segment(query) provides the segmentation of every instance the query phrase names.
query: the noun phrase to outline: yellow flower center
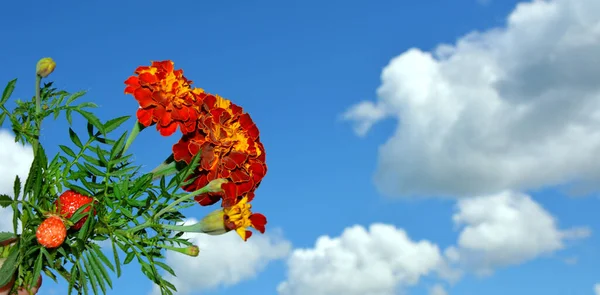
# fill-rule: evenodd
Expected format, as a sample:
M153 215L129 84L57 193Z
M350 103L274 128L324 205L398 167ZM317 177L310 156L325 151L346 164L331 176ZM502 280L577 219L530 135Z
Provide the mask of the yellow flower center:
M246 240L246 228L252 226L250 219L252 205L248 203L247 197L244 197L235 205L231 207L222 209L227 217L229 222L235 225L235 229L238 234L242 239Z

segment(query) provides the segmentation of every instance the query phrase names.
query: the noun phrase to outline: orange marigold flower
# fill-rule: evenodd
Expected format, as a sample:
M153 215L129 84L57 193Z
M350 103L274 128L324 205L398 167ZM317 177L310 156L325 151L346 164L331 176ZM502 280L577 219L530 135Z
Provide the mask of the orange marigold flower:
M193 83L183 76L183 70L174 70L174 63L167 59L166 61L152 62L151 66L141 66L136 69L135 75L128 78L125 82L126 86L125 91L126 94L132 94L139 103L140 107L137 112L138 121L143 125L147 127L154 124L161 135L168 136L174 133L178 125L183 134L193 132L196 128L199 111L203 90L198 88L193 89L189 86Z
M195 181L183 189L191 191L201 188L213 180L219 178L225 178L231 181L222 186L224 192L199 195L195 199L203 206L214 204L223 197L223 207L230 206L238 201L238 197L248 194L250 201L253 196L253 191L257 188L267 172L264 147L259 139L259 131L248 114L243 112L242 108L225 99L218 96L207 95L203 100L203 112L198 121L198 128L194 133L186 134L173 147L173 153L176 160L190 163L192 159L197 153L201 153L200 165L194 175Z
M252 206L247 197L243 197L238 203L230 207L223 208L225 226L231 230L235 230L245 242L253 233L246 229L250 227L254 228L264 234L267 221L265 216L259 213L252 213L251 210Z

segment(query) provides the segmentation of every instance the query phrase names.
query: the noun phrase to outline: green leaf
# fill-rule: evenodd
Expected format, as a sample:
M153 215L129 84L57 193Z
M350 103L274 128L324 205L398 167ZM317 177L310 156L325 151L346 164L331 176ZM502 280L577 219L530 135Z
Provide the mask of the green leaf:
M90 284L92 288L93 293L97 295L98 293L97 285L99 284L97 277L94 272L89 260L84 258L83 261L84 266L86 270L87 276L89 278Z
M96 257L92 254L88 254L88 259L90 260L89 262L93 269L101 288L102 289L104 294L106 294L106 290L105 283L107 283L111 289L112 287L112 283L107 271L98 259L97 257Z
M56 283L58 283L56 275L49 269L48 268L44 268L44 270L43 270L45 274L49 277Z
M121 209L120 207L120 212L124 214L127 217L131 219L133 219L133 215L131 211L128 209L124 207L122 207Z
M67 121L68 121L70 127L72 124L72 109L67 109L65 113Z
M79 283L81 288L83 288L83 294L87 295L88 293L89 295L88 282L88 281L85 276L84 272L83 272L79 263L76 263L77 267L79 270Z
M104 125L105 132L109 133L117 128L129 119L132 116L124 116L116 118L107 121Z
M83 148L83 145L81 141L75 132L70 128L69 129L69 135L71 140L74 144L80 148Z
M118 254L116 244L115 246L115 241L112 235L110 236L111 240L112 247L113 253L113 257L115 262L116 268L117 277L120 277L121 273L120 259Z
M0 207L2 207L4 208L9 206L15 202L11 197L5 194L0 194Z
M42 252L40 252L34 266L34 277L30 286L35 286L38 280L38 279L41 275L42 268L43 264L43 256Z
M93 113L89 112L80 109L78 110L77 110L85 119L104 134L106 134L106 132L104 132L104 126L101 122Z
M21 192L21 182L19 176L17 175L14 182L13 189L14 196L19 196Z
M155 264L159 266L163 269L165 270L175 277L176 277L175 271L172 268L166 264L162 262L158 261L154 261Z
M135 256L135 252L130 252L128 253L127 253L126 257L123 263L124 265L128 264L132 261Z
M127 133L123 133L121 137L120 137L112 148L110 152L110 158L111 160L116 158L122 152L125 145L126 137Z
M17 237L14 233L6 232L0 232L0 243Z
M107 257L105 255L97 244L93 244L92 248L96 255L92 256L93 258L98 259L98 258L112 271L114 271L114 267Z
M75 93L70 96L67 100L65 104L68 105L70 104L77 99L83 96L87 92L83 91L81 91L76 93Z
M0 286L4 286L12 279L15 272L18 266L17 263L18 259L19 251L18 247L13 247L10 252L8 256L0 269Z
M155 282L157 280L154 272L152 266L145 262L141 262L140 265L141 263L142 272L151 280Z
M105 173L101 171L97 168L87 163L84 163L84 166L88 172L89 171L92 174L98 176L104 176L105 174Z
M90 137L94 137L94 133L93 130L94 132L93 126L89 121L87 124L87 128L88 136Z
M72 149L68 147L63 145L59 145L60 149L66 154L74 158L76 157L76 155Z
M12 94L13 90L14 91L17 80L18 79L13 79L8 83L3 92L2 97L0 101L0 105L2 105L9 99Z

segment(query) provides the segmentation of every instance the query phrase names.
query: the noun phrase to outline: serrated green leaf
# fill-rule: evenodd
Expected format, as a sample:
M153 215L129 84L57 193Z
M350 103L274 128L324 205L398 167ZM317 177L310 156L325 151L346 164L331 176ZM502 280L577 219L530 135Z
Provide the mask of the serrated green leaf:
M11 197L5 194L0 194L0 207L5 208L11 205L15 202Z
M97 129L103 133L101 134L106 134L106 132L104 132L104 127L100 120L92 113L79 109L77 111L90 123Z
M54 282L58 283L56 275L49 269L48 268L44 268L44 270L43 270L46 275L51 278Z
M120 277L121 273L120 259L118 253L115 241L112 235L110 236L111 240L111 244L113 252L113 258L115 262L117 277Z
M15 272L18 266L17 263L19 255L18 247L13 247L10 251L8 256L0 269L0 286L4 286L12 279Z
M72 124L72 109L67 109L65 113L66 118L69 125L70 127Z
M96 256L92 254L89 254L88 257L89 257L91 266L93 267L95 272L97 276L98 281L102 283L100 285L104 293L106 293L106 289L104 285L104 283L108 284L108 285L112 290L112 282L108 273L104 267L104 266Z
M16 85L17 79L12 79L14 80L9 81L3 92L2 97L0 101L0 105L2 105L9 99L12 94L14 90Z
M80 104L76 107L81 108L95 108L98 106L94 103L90 102L85 102Z
M30 286L32 287L35 286L38 280L41 275L42 268L43 264L43 254L40 252L36 260L34 267L34 276L32 282Z
M80 286L83 290L83 294L87 295L88 293L89 295L88 282L88 281L84 273L81 268L80 264L77 261L77 267L79 270L79 282Z
M87 128L88 136L90 137L94 137L94 132L92 131L94 131L93 127L94 127L89 121L87 124Z
M85 271L89 280L92 290L95 295L98 295L98 291L97 287L99 283L96 276L92 266L91 267L89 259L83 259L83 262L84 266L86 271Z
M80 139L77 135L72 129L73 128L69 128L69 135L71 140L74 144L80 148L83 148L83 145Z
M74 158L76 157L76 155L72 149L68 147L63 145L59 145L60 149L66 154Z
M114 271L114 267L112 264L102 251L98 244L93 244L92 248L93 250L96 254L95 256L92 256L96 259L98 259L104 263L111 271Z
M169 273L175 277L176 277L175 271L169 266L166 264L162 262L158 261L154 261L155 265L157 265L168 272Z
M99 160L95 158L85 154L82 155L82 156L85 160L91 164L101 167L106 167L106 162L102 162Z
M135 259L135 254L134 252L130 252L128 253L127 253L126 257L123 263L124 265L125 263L125 265L130 263L133 259L134 257Z
M152 266L145 262L141 262L140 264L141 264L142 271L148 278L154 282L158 281L157 280L156 274L152 267Z
M121 154L125 145L126 137L127 133L123 133L113 146L110 152L110 157L108 158L112 160L114 159L119 155Z
M116 118L107 121L104 125L105 132L109 133L117 128L129 119L132 116L124 116Z
M85 95L85 91L82 91L75 93L70 96L67 100L65 104L66 105L70 105L72 102L81 97L84 95Z
M133 219L133 215L131 211L128 209L124 207L121 207L120 210L120 212L124 214L127 217L131 219Z
M104 176L106 173L91 165L87 163L82 164L84 165L85 169L91 173L92 174L98 176Z
M21 193L21 182L19 177L18 174L15 178L13 186L13 190L14 196L19 196Z

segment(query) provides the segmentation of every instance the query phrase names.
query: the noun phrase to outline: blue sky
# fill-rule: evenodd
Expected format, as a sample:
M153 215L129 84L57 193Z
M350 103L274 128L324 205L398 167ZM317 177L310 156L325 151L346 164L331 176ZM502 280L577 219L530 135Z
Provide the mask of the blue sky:
M580 85L573 77L598 75L600 55L588 49L600 47L599 17L573 13L591 11L598 6L591 0L557 0L516 10L517 1L491 1L485 5L475 1L307 1L297 2L267 1L229 3L189 1L168 5L163 1L110 1L96 2L62 1L55 3L9 1L2 6L7 13L0 21L0 35L2 39L0 83L19 78L14 97L28 98L33 88L35 61L50 55L59 65L49 79L69 91L88 90L85 99L99 104L98 115L103 119L133 114L138 104L123 93L124 81L136 67L154 60L172 59L198 87L225 96L246 109L259 127L266 150L269 170L255 198L254 209L268 216L268 235L274 236L273 245L289 245L292 251L274 257L260 256L255 273L208 290L198 285L191 294L277 294L277 285L286 280L303 287L282 294L300 294L314 283L288 275L292 266L286 262L301 248L313 249L319 236L339 237L349 226L382 223L406 231L411 241L427 240L439 249L438 262L450 263L443 250L455 245L462 254L458 264L451 267L463 273L453 284L434 266L414 284L397 278L390 286L398 294L428 294L437 283L449 294L593 294L593 285L600 282L598 239L594 234L600 225L596 215L600 207L594 184L599 177L592 164L600 164L596 159L582 160L573 155L592 155L600 150L597 139L599 86ZM494 248L459 241L464 230L451 217L462 216L475 233L486 220L471 220L475 204L467 202L478 198L489 216L495 216L492 206L498 202L518 211L507 227L522 227L525 233L548 230L547 234L521 247L510 235L498 237ZM178 136L163 138L149 130L140 135L131 150L149 171L168 155ZM109 294L148 294L152 287L135 265L128 267ZM50 151L69 138L63 120L45 125L43 140ZM435 67L424 54L436 50L440 44L454 45L454 60L436 59ZM593 190L588 196L572 196L562 187L582 178ZM481 277L473 270L481 267L474 257L488 257L494 274ZM443 126L456 123L437 148L427 144ZM66 288L47 279L39 294L62 294ZM556 226L524 220L536 212L557 221ZM457 115L461 120L430 115L454 109L446 103L466 109ZM572 36L589 37L589 42L564 41L564 28L573 28ZM569 49L586 55L588 63L572 59ZM496 84L481 81L504 73L512 74L511 78L499 78ZM365 289L355 294L390 294L388 290ZM496 152L472 141L484 140L501 148ZM413 274L401 262L392 272ZM493 228L506 228L501 219L489 221ZM463 37L473 31L488 32L473 39ZM584 97L581 103L563 98L572 94ZM187 213L198 219L205 210L195 209ZM562 131L566 125L580 126L577 132ZM565 151L565 139L584 141L568 144L573 151ZM498 117L479 117L491 108ZM311 271L319 272L318 262L309 261ZM538 241L550 244L524 249ZM507 30L507 16L515 15ZM359 124L370 125L362 133ZM418 90L420 84L433 87Z

